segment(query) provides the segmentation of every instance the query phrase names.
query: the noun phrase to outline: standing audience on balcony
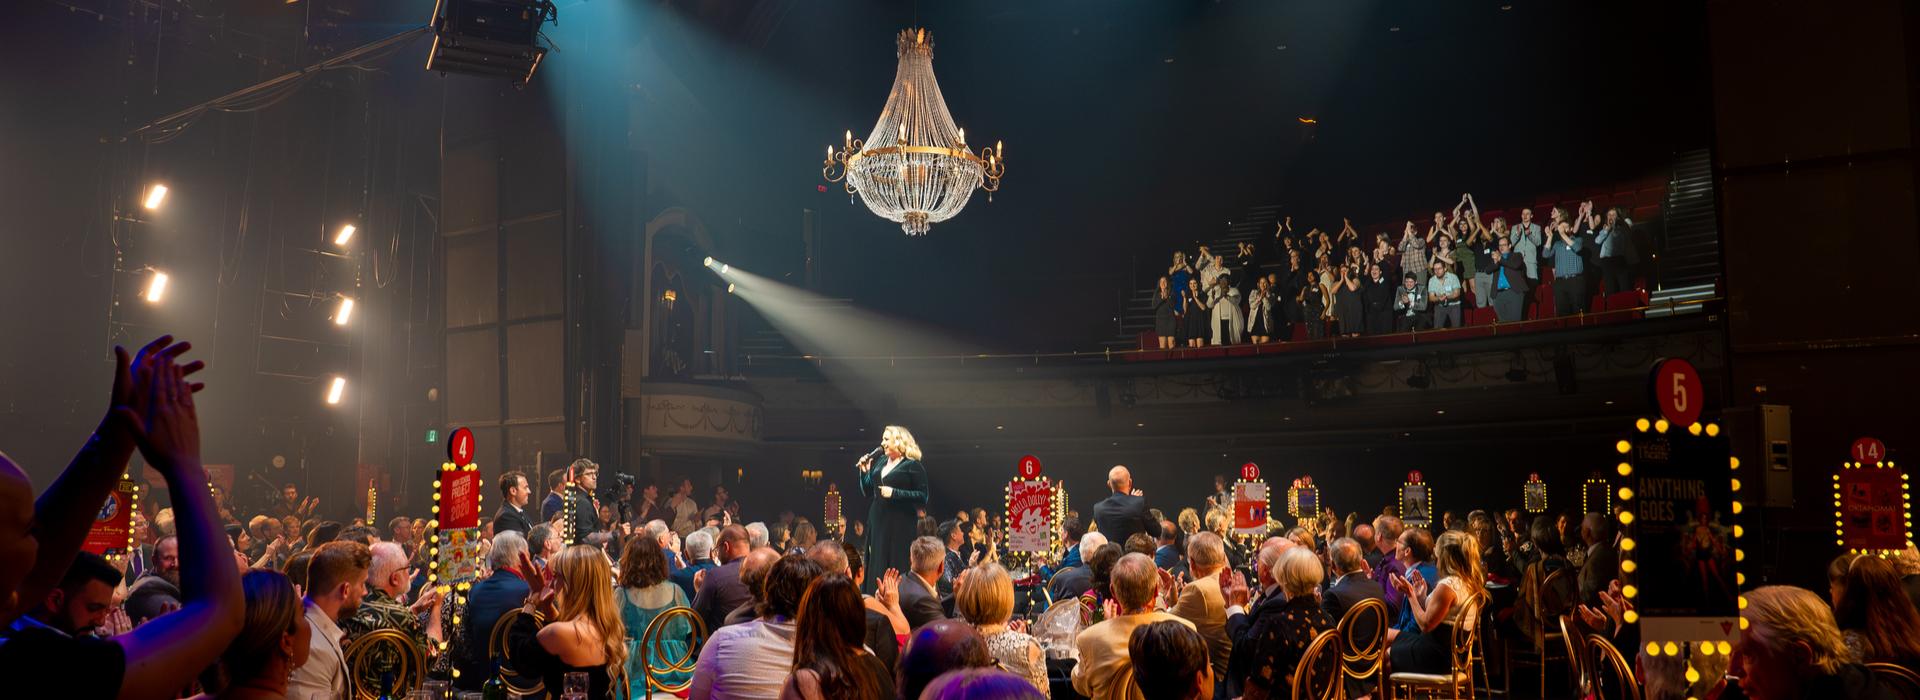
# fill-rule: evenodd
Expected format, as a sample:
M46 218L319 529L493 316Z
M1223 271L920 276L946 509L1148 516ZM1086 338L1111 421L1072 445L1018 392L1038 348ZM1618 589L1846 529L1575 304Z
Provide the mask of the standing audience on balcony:
M1248 299L1247 322L1249 339L1256 344L1269 342L1277 337L1276 326L1279 315L1276 311L1273 291L1268 276L1259 276Z
M1376 261L1368 264L1368 276L1363 285L1361 295L1365 324L1365 332L1370 335L1379 335L1392 332L1394 323L1394 297L1396 282L1389 276L1381 263Z
M1543 258L1551 264L1554 272L1552 291L1556 315L1565 316L1582 313L1586 310L1587 296L1584 289L1585 261L1583 257L1584 241L1575 230L1564 209L1555 207L1549 231L1550 239L1543 252Z
M1231 275L1224 272L1215 277L1208 295L1208 305L1211 310L1212 345L1238 344L1243 337L1245 319L1241 311L1240 298L1240 291L1232 285Z
M1158 349L1173 349L1176 338L1177 307L1178 300L1168 276L1160 276L1152 302L1155 321L1154 327Z
M1420 282L1420 276L1411 271L1404 273L1402 285L1394 294L1395 332L1404 332L1429 328L1427 309L1429 304L1427 290Z
M1300 310L1301 319L1300 323L1304 326L1306 339L1317 340L1324 337L1326 329L1325 318L1327 311L1326 296L1317 273L1310 272L1304 276L1305 282L1294 297Z
M1341 266L1336 284L1334 296L1336 311L1340 334L1344 336L1358 336L1364 328L1365 303L1362 297L1362 287L1365 275L1356 249L1354 258Z
M1455 274L1449 271L1444 257L1436 257L1431 266L1432 275L1429 279L1427 300L1432 312L1432 327L1437 329L1446 328L1456 328L1462 326L1462 291L1459 279Z
M1603 221L1595 234L1604 293L1609 294L1634 289L1633 270L1638 260L1637 252L1634 244L1632 226L1623 210L1618 206L1608 208Z
M1526 300L1531 289L1530 281L1525 272L1525 264L1522 257L1514 252L1512 240L1506 237L1497 238L1496 247L1491 256L1494 272L1491 276L1492 301L1498 321L1504 323L1523 321Z
M1418 233L1414 223L1410 219L1405 226L1398 246L1401 256L1401 269L1407 274L1412 274L1416 276L1420 285L1424 287L1430 269L1427 259L1427 251L1431 236L1423 237Z
M1189 276L1182 298L1182 305L1184 309L1183 328L1187 346L1193 348L1203 347L1210 333L1208 328L1211 314L1207 299L1207 293L1202 288L1200 279Z

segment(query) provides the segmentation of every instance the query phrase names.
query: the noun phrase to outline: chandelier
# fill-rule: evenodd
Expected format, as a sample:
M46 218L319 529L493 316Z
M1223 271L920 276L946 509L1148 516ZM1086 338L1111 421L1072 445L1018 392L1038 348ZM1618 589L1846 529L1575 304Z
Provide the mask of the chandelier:
M976 188L996 192L1005 169L1002 143L974 152L967 144L965 130L956 127L932 71L932 41L924 28L903 30L897 37L898 67L894 84L876 125L866 140L855 139L849 129L840 148L828 146L822 174L830 182L842 182L849 195L856 193L873 213L899 223L908 235L925 235L933 223L945 221L962 211Z

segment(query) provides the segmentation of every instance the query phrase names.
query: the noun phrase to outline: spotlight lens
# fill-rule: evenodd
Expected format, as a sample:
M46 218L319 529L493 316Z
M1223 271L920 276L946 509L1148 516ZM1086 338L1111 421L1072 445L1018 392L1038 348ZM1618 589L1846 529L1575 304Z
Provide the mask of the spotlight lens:
M704 258L703 265L710 268L715 265L715 259L710 256Z
M326 399L326 402L330 405L338 405L342 399L346 385L346 381L344 377L333 377Z
M150 303L158 303L162 300L170 277L166 273L155 271L152 276L145 294L145 299Z
M352 224L348 224L343 226L332 242L334 245L340 247L346 246L353 236L356 231L356 227Z
M168 188L163 184L155 184L149 190L143 202L144 207L149 210L157 210L163 203L168 192Z
M731 283L727 286L727 291L730 295L736 291L736 285Z
M343 297L340 302L334 318L335 325L344 326L348 325L351 316L354 308L354 299Z

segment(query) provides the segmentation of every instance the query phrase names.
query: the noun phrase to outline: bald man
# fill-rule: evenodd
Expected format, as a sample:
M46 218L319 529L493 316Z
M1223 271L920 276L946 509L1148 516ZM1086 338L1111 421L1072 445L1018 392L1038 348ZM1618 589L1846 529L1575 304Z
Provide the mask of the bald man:
M1107 484L1112 492L1109 497L1095 504L1093 513L1099 531L1109 542L1124 543L1133 535L1139 533L1158 534L1158 524L1151 514L1141 491L1134 488L1131 474L1127 467L1120 465L1109 470Z

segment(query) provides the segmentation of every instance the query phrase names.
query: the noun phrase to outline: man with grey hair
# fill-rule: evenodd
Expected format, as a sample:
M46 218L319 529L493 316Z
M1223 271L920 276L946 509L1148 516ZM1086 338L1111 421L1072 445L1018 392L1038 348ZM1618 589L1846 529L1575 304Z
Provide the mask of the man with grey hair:
M912 541L909 552L912 571L901 576L898 591L900 605L910 627L915 630L929 622L948 617L943 610L951 602L942 600L936 591L946 562L946 550L944 544L935 537L919 537Z
M1226 632L1227 612L1220 574L1228 571L1223 539L1216 533L1203 531L1188 538L1186 560L1193 581L1180 590L1178 600L1171 609L1172 613L1191 622L1205 642L1216 685L1216 697L1226 697L1224 689L1218 687L1226 679L1226 667L1232 643Z
M1072 687L1082 695L1093 700L1121 700L1130 696L1123 678L1132 670L1129 643L1133 630L1143 625L1164 621L1174 621L1193 630L1194 624L1178 616L1154 609L1159 583L1159 571L1148 555L1134 553L1123 556L1113 567L1110 582L1116 611L1107 619L1080 632L1074 641L1081 659L1071 672Z
M705 529L692 532L687 537L684 544L687 561L686 565L673 572L669 578L685 592L688 600L693 600L696 594L695 579L702 572L718 566L711 558L715 538Z
M750 548L757 549L770 546L770 539L768 527L762 522L755 521L746 525L746 529L749 537Z
M529 587L520 570L521 557L529 552L529 541L519 531L505 530L494 535L488 561L492 572L490 576L473 584L468 594L465 613L462 617L457 635L467 644L448 644L455 654L453 661L460 673L453 683L462 690L478 690L492 670L486 643L499 620L510 610L521 607L529 593Z
M750 592L750 598L727 614L722 621L721 627L745 623L758 619L764 606L767 593L765 584L768 573L782 555L776 550L764 547L752 550L743 558L739 571L740 580Z
M1053 600L1057 601L1075 598L1092 588L1092 578L1091 567L1084 561L1109 542L1101 532L1088 532L1083 535L1079 545L1083 553L1082 564L1060 570L1049 580L1047 585Z
M369 548L372 556L366 579L367 592L360 605L340 626L349 642L380 630L392 629L402 632L419 648L427 648L430 640L437 642L441 637L439 610L442 600L437 587L425 589L419 600L410 606L401 602L410 585L413 573L403 546L394 542L377 542ZM353 681L358 687L369 687L366 683L378 683L380 674L391 669L398 659L376 657L364 668L360 669ZM419 614L432 610L425 628L420 623Z
M1370 599L1384 600L1384 592L1381 586L1370 578L1361 546L1354 538L1342 538L1334 540L1330 545L1330 568L1335 581L1325 587L1321 602L1322 608L1332 620L1338 621L1353 607L1362 601ZM1370 629L1354 629L1355 635L1364 640L1371 640L1378 631ZM1365 695L1368 690L1353 696Z

